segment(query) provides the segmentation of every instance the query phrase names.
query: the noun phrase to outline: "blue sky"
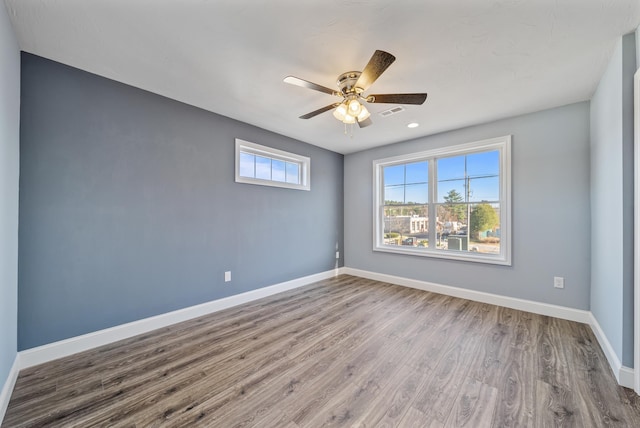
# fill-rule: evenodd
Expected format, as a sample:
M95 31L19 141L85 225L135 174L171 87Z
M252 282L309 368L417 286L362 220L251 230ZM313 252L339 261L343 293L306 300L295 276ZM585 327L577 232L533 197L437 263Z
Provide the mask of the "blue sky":
M262 156L241 152L240 155L240 176L289 183L299 184L299 166L294 163Z
M470 202L495 201L499 200L499 151L494 151L441 158L436 159L438 179L437 188L438 202L445 202L444 198L450 190L455 189L460 195L465 196L465 157L466 159L466 174L470 182ZM428 165L427 161L384 167L385 200L424 203L428 203Z

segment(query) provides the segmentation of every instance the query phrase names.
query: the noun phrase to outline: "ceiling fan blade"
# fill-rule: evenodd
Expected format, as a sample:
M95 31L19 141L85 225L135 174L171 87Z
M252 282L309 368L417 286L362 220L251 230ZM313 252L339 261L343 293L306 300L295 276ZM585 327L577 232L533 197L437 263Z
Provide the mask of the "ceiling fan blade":
M366 119L362 121L358 121L358 124L360 128L363 128L369 126L373 124L372 120L369 118Z
M339 103L335 103L321 108L312 112L311 112L299 117L301 119L308 119L335 108L341 104Z
M407 104L420 105L424 103L427 97L427 93L413 93L409 94L373 94L366 97L366 101L372 103L386 103L403 104Z
M396 59L392 54L380 50L376 50L360 75L354 86L360 88L365 92Z
M332 95L343 96L336 91L326 87L292 76L287 76L283 81L290 84L318 91Z

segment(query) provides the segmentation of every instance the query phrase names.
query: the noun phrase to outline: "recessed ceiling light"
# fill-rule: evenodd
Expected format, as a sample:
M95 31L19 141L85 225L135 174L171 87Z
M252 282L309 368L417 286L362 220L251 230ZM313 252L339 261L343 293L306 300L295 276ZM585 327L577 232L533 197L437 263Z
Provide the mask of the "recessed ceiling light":
M415 128L419 126L419 123L413 122L407 125L408 128Z

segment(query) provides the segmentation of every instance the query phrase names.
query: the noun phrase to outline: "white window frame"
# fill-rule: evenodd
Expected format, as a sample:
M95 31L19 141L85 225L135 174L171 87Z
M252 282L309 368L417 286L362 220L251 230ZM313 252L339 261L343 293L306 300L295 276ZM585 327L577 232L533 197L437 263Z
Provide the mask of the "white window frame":
M512 233L511 226L511 135L504 136L475 142L386 158L373 161L373 251L465 261L511 266ZM501 231L500 254L490 254L467 251L444 250L432 248L418 248L406 246L388 245L384 243L384 202L383 198L384 186L383 167L422 161L429 161L429 218L436 218L437 198L436 189L437 174L436 159L445 157L497 150L500 154L500 188L499 192L500 204L500 227ZM429 230L431 243L435 240L436 230Z
M310 191L310 158L250 142L236 138L235 141L235 182L240 183L292 189L299 190ZM247 153L297 164L299 173L299 184L242 176L240 174L240 153Z

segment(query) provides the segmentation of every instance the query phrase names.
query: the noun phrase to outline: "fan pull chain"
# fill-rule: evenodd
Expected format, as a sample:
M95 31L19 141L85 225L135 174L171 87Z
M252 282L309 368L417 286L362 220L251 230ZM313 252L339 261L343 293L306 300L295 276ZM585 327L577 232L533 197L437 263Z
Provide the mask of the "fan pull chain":
M345 135L349 135L351 139L352 137L353 139L353 129L354 125L352 124L350 124L344 123L344 129L345 127L344 133ZM350 126L350 133L348 133L347 128L347 126Z

